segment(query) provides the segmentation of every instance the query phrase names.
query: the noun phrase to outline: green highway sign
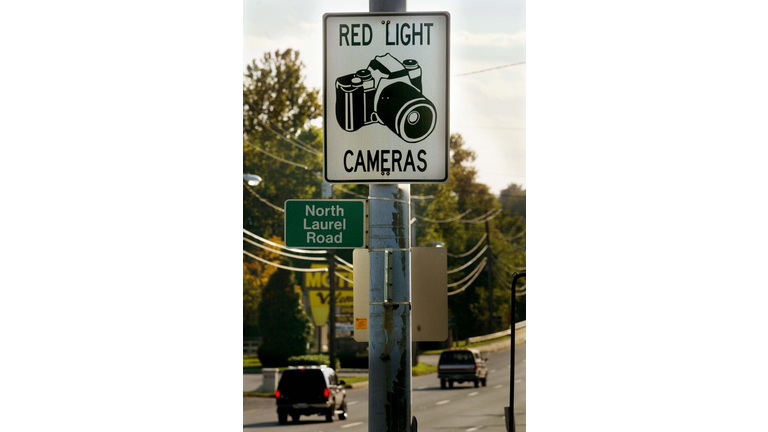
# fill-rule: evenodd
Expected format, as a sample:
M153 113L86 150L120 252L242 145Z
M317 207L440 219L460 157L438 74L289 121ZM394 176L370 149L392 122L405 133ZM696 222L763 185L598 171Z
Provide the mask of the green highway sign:
M365 200L310 200L294 199L285 201L285 243L287 247L311 249L365 248L366 219L365 214Z

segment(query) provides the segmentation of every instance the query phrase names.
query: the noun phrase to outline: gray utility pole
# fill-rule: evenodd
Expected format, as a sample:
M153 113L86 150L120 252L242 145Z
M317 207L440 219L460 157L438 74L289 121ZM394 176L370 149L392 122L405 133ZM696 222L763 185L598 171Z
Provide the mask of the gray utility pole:
M411 262L409 228L410 216L410 184L369 184L369 263L370 267L369 320L369 387L368 432L396 431L401 432L411 432L411 394L412 390L411 373L412 364L411 351L411 277L410 266ZM406 0L369 0L369 12L406 12Z
M335 249L329 249L328 252L329 274L329 285L330 289L329 304L329 347L330 367L335 370L336 350L335 342L336 302L336 280L335 271L336 267L335 262Z
M488 330L489 334L494 332L494 303L492 283L492 263L491 240L488 220L486 220L485 225L487 244L487 284L489 304L489 315Z
M335 342L335 338L336 304L335 300L336 296L335 253L335 249L328 249L328 254L329 274L328 276L329 284L329 353L330 367L335 370L336 349ZM328 199L333 199L333 185L323 182L322 189L323 198Z

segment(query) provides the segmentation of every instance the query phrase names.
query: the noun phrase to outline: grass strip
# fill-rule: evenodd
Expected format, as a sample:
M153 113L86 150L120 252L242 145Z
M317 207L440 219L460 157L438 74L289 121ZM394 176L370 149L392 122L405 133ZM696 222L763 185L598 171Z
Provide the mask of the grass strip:
M356 383L368 381L369 377L366 375L364 376L351 376L347 377L343 376L339 376L338 379L341 380L345 381L345 389L349 389L353 387L351 385Z
M436 373L438 369L436 365L432 365L421 362L412 368L412 375L415 376L424 375L434 373Z
M466 344L466 341L454 341L453 348L470 348L478 346L485 345L498 342L505 340L509 340L511 336L508 335L485 341L477 342ZM441 349L439 350L433 350L421 352L420 354L439 354L446 350Z
M274 398L276 394L272 393L254 392L243 392L243 397L263 397Z

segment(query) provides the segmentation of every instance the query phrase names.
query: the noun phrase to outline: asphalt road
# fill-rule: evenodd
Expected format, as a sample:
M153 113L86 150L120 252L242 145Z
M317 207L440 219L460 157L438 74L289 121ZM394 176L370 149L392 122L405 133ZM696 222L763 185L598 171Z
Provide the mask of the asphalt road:
M453 389L440 389L436 373L413 378L412 411L418 422L419 431L433 431L450 432L454 431L471 432L482 430L505 432L504 408L509 402L510 366L510 351L483 354L490 358L487 387L474 388L473 383L456 384ZM339 431L360 432L368 430L368 389L347 390L349 418L341 422L337 419L332 423L326 423L321 416L302 417L298 424L278 425L274 398L244 398L243 431L279 429L289 432ZM525 432L525 363L526 345L516 346L515 383L515 405L517 432Z

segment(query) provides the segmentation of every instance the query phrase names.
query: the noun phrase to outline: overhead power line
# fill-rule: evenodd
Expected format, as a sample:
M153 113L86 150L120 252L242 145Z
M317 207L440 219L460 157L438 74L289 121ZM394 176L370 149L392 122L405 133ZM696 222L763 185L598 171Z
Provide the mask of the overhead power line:
M414 213L414 216L419 219L422 220L433 223L448 223L456 221L460 219L467 214L473 210L470 209L460 215L453 218L448 219L444 220L436 220L424 217Z
M318 156L322 155L322 153L306 145L301 143L297 140L292 139L289 135L285 134L280 134L282 133L276 131L264 122L261 122L262 127L263 127L284 140L300 149L312 154Z
M354 285L354 282L351 280L341 275L337 272L334 272L335 275L341 279L349 283L349 284Z
M285 211L281 208L271 203L259 195L254 191L251 188L244 180L243 184L246 189L258 199L264 203L268 205L274 209L284 213Z
M450 292L447 293L448 296L454 295L464 291L467 288L471 285L480 273L483 267L485 266L486 260L484 260L479 267L478 271L476 271L473 278L463 287L457 290Z
M284 249L288 250L292 252L312 254L327 254L327 250L310 250L290 248L285 246L278 243L273 242L255 234L243 228L243 232L265 243Z
M483 242L488 234L486 233L485 232L477 244L469 251L462 254L454 254L448 253L447 255L454 258L461 258L469 255L475 251Z
M487 258L484 258L478 266L463 279L462 280L446 285L449 287L451 287L459 285L464 282L471 277L471 276L480 271L477 269L482 269L487 261Z
M279 161L308 170L309 168L308 166L285 159L268 152L260 148L255 146L246 140L247 145L255 150L267 155Z
M495 209L497 210L492 210L487 213L483 216L470 220L465 221L461 221L459 222L466 223L483 223L487 221L489 221L496 217L496 216L502 212L502 209ZM487 215L495 211L495 213L489 216L485 217ZM482 219L479 218L484 218Z
M465 264L462 266L455 269L449 270L447 273L449 274L457 272L462 270L467 267L479 258L487 250L488 246L487 244L477 255Z
M328 272L328 267L322 268L298 268L286 266L280 264L274 263L268 260L263 259L244 250L242 252L246 255L263 263L283 269L292 271L305 272Z
M343 187L339 186L338 186L334 189L337 189L344 193L345 193L362 198L367 199L367 196L356 193L349 190Z
M341 258L337 255L334 255L337 261L338 261L347 266L351 269L353 268L353 264L350 263Z
M510 64L503 65L491 68L476 71L460 74L454 75L451 77L456 77L470 75L489 71L513 66L521 65L526 63L524 60L523 62L519 62Z
M286 256L297 259L313 261L324 261L327 259L324 257L317 257L301 256L288 253L277 250L272 249L251 240L245 237L242 239L251 244L266 250L273 253Z

